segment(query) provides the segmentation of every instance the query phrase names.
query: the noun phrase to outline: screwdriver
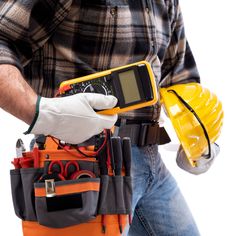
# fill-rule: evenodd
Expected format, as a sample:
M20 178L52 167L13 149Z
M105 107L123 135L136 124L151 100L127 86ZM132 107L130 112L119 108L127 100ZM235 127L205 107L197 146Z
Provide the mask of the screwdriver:
M110 154L110 162L112 170L112 174L115 175L115 167L116 169L115 165L114 156L114 151L112 145L112 138L115 138L110 136L112 135L110 130L108 130L107 134L107 138L108 142L107 140L108 145L108 149Z
M111 143L113 155L114 161L114 172L116 176L120 176L122 172L122 161L123 163L122 150L121 141L120 137L111 137Z
M122 163L123 159L122 154L122 148L121 141L120 137L112 137L111 140L111 145L114 157L115 171L114 169L115 175L116 176L121 176L122 172ZM122 228L121 217L121 216L119 213L118 215L119 228L121 235L123 230Z
M131 174L131 154L132 156L131 151L131 141L129 137L124 137L122 141L123 141L122 149L123 155L123 159L125 170L125 174L126 176L130 176Z
M98 157L99 162L100 174L103 175L108 175L107 161L106 150L107 152L107 147L104 148L104 149L99 152Z
M131 148L131 139L128 137L124 137L122 141L123 141L122 146L123 159L125 171L125 175L127 176L131 176L131 155L132 157ZM132 222L131 215L132 214L129 214L129 224L130 226Z
M100 171L100 175L108 175L107 161L107 157L106 153L107 151L107 147L104 148L104 149L99 152L98 156ZM106 231L106 219L105 215L101 215L102 221L102 231L105 235Z

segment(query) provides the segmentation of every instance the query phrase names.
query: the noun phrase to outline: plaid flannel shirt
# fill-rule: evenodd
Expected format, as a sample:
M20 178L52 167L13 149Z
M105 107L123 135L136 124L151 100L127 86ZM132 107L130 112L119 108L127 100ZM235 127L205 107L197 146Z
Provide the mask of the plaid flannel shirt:
M52 97L62 81L138 61L146 60L151 63L158 86L167 86L179 83L200 82L199 76L193 56L185 36L183 21L178 0L92 0L24 0L20 1L0 0L0 64L13 64L20 69L29 83L38 94L42 96ZM154 109L147 112L147 108L142 111L129 112L128 117L145 116L153 116Z

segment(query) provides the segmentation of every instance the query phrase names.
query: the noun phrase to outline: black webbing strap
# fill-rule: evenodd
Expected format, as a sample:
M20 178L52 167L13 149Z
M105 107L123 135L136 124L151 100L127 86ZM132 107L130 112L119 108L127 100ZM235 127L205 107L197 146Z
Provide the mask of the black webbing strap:
M130 137L131 141L131 143L136 145L139 146L144 146L149 145L156 144L160 145L168 143L171 141L169 136L164 128L159 126L158 122L153 122L155 123L150 123L130 124L125 124L118 128L119 129L118 134L121 137Z

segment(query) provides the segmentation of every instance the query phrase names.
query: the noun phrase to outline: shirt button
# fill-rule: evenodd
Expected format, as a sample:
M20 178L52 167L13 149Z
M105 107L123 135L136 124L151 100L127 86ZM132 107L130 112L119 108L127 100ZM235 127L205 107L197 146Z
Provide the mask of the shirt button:
M114 16L116 15L116 8L114 7L115 8L111 8L110 13L113 17Z

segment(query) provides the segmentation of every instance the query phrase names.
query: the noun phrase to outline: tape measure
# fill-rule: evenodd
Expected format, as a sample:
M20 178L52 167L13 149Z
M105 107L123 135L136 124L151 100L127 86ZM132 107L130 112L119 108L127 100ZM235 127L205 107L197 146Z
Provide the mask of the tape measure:
M106 95L111 95L115 96L118 100L117 105L113 109L98 111L98 113L102 114L111 115L137 109L148 106L154 105L157 101L157 90L154 76L151 67L149 63L145 61L141 61L139 62L116 68L73 79L62 82L60 85L59 91L61 96L67 96L79 93L100 93Z

